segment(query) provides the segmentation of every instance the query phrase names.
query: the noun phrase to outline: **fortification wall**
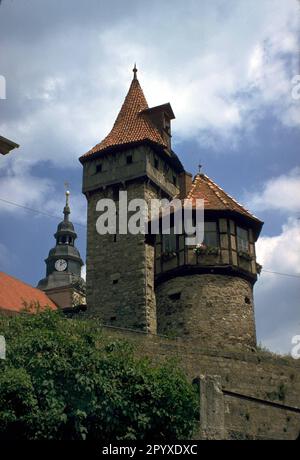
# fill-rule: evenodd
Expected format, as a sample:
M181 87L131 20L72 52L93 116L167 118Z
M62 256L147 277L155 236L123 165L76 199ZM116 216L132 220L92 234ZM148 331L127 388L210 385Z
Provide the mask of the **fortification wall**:
M174 339L131 331L111 328L105 328L105 335L114 338L124 338L133 344L138 355L149 356L157 362L173 357L177 358L180 365L192 381L199 376L202 383L204 377L213 379L215 383L202 386L200 410L200 422L198 438L237 439L296 439L300 432L300 362L287 357L277 357L271 353L259 352L238 352L234 350L214 349L206 349L199 346L195 340ZM221 390L218 392L218 381ZM220 418L220 410L224 416Z

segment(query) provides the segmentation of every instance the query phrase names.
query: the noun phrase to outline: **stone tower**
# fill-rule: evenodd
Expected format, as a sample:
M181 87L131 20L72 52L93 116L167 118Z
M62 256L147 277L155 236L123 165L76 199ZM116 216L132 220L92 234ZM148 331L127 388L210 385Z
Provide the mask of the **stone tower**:
M104 325L117 327L104 328L104 334L110 338L124 338L133 343L138 355L155 357L155 362L165 361L166 356L179 358L181 367L190 380L199 383L199 431L192 439L295 439L299 434L299 398L300 390L299 367L294 359L280 359L255 347L256 343L253 296L253 287L262 266L256 263L255 244L259 236L263 223L235 200L205 174L199 172L194 178L185 171L172 149L170 121L175 117L169 103L149 109L134 69L134 77L123 105L111 131L105 139L80 158L83 168L83 189L88 205L87 260L87 311L102 318ZM191 219L196 220L197 199L204 199L204 239L201 245L189 245L184 232L174 233L175 210L171 215L169 234L164 234L159 224L159 234L122 234L120 226L116 232L100 235L95 227L105 212L96 204L109 197L120 215L123 210L119 191L128 192L128 199L177 198L184 206L184 199L192 201ZM139 332L158 333L155 338ZM160 223L162 213L154 221Z
M113 234L99 235L96 229L96 223L99 216L96 206L100 199L111 198L114 202L118 213L119 191L127 191L128 201L134 198L148 201L152 198L171 198L179 192L179 183L183 168L181 163L171 148L171 120L175 117L169 103L149 108L141 87L137 78L137 68L133 67L134 76L127 95L111 131L105 139L80 158L83 168L83 191L88 201L87 264L87 296L88 312L101 316L104 324L141 330L147 332L156 333L156 306L154 288L154 246L152 241L145 241L145 235L141 234Z
M75 241L77 237L73 224L69 219L70 212L69 201L69 193L67 190L66 195L66 203L63 211L64 215L64 219L60 222L54 235L56 242L55 247L50 250L47 259L45 260L46 266L46 277L39 281L38 288L46 292L49 297L61 308L68 308L85 303L85 283L81 276L81 269L83 262L75 245Z
M191 199L194 208L196 198L204 199L204 242L198 246L187 246L184 234L159 235L156 240L155 252L156 256L156 292L158 333L163 334L170 334L196 340L200 344L208 348L240 347L245 348L256 347L256 337L253 298L253 286L261 267L256 263L255 244L263 223L226 193L205 174L197 174L185 198Z
M255 244L263 223L239 204L204 174L199 174L192 180L171 148L171 129L170 122L175 116L169 103L149 108L134 69L134 76L127 95L111 131L105 139L80 158L83 168L83 190L88 202L87 267L87 299L88 309L91 314L100 315L104 324L166 335L174 335L196 340L209 347L237 345L250 348L256 345L253 299L253 286L257 278L258 267L255 257ZM175 234L171 224L171 235L123 234L117 223L113 233L98 234L96 222L105 209L99 207L99 200L112 199L119 217L125 208L119 204L120 191L126 191L128 202L133 199L144 199L147 203L151 198L183 199L190 198L194 204L197 198L204 198L204 240L201 247L186 246L186 234Z

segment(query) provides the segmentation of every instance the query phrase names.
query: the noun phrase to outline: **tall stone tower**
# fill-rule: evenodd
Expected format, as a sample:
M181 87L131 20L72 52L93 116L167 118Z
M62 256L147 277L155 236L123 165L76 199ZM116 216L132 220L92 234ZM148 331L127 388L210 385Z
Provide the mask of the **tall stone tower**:
M171 121L175 116L169 103L149 108L136 75L137 71L134 67L134 76L127 95L111 131L105 139L80 158L83 168L83 190L88 202L87 265L87 303L89 312L101 317L104 324L166 335L174 335L192 339L208 347L239 346L248 348L256 345L253 297L253 288L259 268L256 262L255 245L263 223L245 209L204 174L199 174L192 180L171 148ZM173 217L170 223L170 234L163 234L161 226L159 235L123 234L118 227L114 233L98 234L96 224L100 214L99 201L108 198L114 202L118 216L124 211L119 202L120 191L126 191L128 202L133 199L142 199L148 202L151 198L184 199L189 198L195 204L197 198L204 199L204 240L201 247L187 246L185 233L175 234Z
M180 176L183 172L183 166L171 148L171 120L175 117L169 103L149 108L137 77L137 68L133 67L134 76L127 95L111 131L105 139L80 158L83 168L83 191L88 201L87 264L87 304L90 313L100 315L104 324L141 330L147 332L156 333L156 306L154 288L154 244L145 240L145 234L113 234L99 235L96 229L96 223L99 213L95 208L99 199L110 198L114 201L118 212L119 191L128 192L128 200L141 198L148 202L151 198L170 198L178 193Z
M64 209L64 219L59 224L56 232L54 236L56 240L56 246L49 251L49 255L45 261L46 265L46 277L39 281L38 288L46 292L49 297L61 308L68 308L85 303L85 283L81 276L81 269L83 262L75 245L75 241L77 237L73 224L69 218L70 213L69 200L69 193L67 190L66 195L66 203Z

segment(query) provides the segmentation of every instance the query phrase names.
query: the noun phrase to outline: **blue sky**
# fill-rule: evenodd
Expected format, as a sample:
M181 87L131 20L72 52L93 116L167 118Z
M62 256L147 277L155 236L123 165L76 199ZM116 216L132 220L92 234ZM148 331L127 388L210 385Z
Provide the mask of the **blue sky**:
M61 216L64 200L64 181L70 182L72 215L78 235L78 249L85 258L85 199L81 193L81 167L78 157L102 139L110 129L128 89L132 75L131 69L135 60L139 69L138 76L150 106L170 101L176 116L173 125L173 147L189 172L196 173L200 162L205 173L265 222L262 235L257 246L258 258L267 270L300 275L299 195L300 187L299 149L300 101L292 97L292 79L299 74L299 3L295 0L250 0L152 1L131 1L71 0L44 2L36 0L19 1L3 0L0 7L0 75L5 76L7 89L6 99L0 99L0 134L20 143L20 148L0 160L0 198L56 215ZM34 285L45 275L44 259L54 242L53 236L59 219L37 215L0 202L0 269ZM300 279L263 272L255 288L255 297L258 340L274 351L290 352L292 335L300 334Z

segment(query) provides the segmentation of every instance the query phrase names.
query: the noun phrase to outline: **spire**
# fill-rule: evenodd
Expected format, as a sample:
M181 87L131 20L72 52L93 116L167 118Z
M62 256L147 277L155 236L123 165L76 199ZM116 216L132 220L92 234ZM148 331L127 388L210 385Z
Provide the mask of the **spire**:
M163 148L168 147L157 127L151 121L146 112L149 107L138 79L136 77L137 69L135 64L133 69L134 75L130 87L120 111L110 132L104 139L79 159L84 161L95 154L102 151L130 144L149 141Z
M67 188L69 184L65 182L65 205L63 209L64 219L58 224L56 233L53 235L56 241L56 245L50 249L46 262L46 277L39 281L38 287L43 290L55 288L66 287L70 288L74 281L81 280L80 274L83 263L78 250L75 245L75 241L77 237L73 223L69 220L70 210L69 201L70 193ZM60 305L61 300L57 302Z
M63 209L64 219L58 224L57 231L54 235L57 241L57 245L64 244L74 244L74 241L77 237L74 227L73 223L69 220L69 216L71 212L70 209L69 203L70 191L66 189L65 194L65 205ZM65 183L66 188L69 184Z
M133 71L134 75L133 79L136 80L137 78L137 72L138 70L136 66L136 62L134 65Z
M63 213L64 213L64 222L68 222L69 220L70 210L69 203L69 199L70 193L67 189L65 193L66 197L66 201Z

